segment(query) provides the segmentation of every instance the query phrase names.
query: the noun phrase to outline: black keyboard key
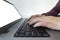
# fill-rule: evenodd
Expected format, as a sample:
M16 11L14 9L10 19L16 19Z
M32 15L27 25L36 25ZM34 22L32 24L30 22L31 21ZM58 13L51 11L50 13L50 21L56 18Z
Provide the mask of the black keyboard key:
M25 32L25 37L30 37L31 32L30 34L30 32Z
M25 34L21 33L17 36L20 37L24 37L24 35Z
M32 37L37 37L38 36L36 32L34 31L32 31L31 34Z
M17 31L14 35L14 37L50 37L50 36L47 32L43 27L39 27L35 28L34 27L29 25L29 23L28 25L26 20L19 28Z
M42 37L42 36L41 32L36 30L36 34L37 32L38 37Z

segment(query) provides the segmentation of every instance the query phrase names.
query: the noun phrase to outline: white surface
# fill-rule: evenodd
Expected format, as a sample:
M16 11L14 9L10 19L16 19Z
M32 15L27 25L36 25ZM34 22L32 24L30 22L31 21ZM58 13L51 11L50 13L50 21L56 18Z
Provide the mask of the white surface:
M45 13L52 9L56 4L58 1L59 0L7 0L10 2L15 5L15 6L25 19L25 17L30 17L32 15Z
M10 2L13 4L14 4L14 5L18 10L20 13L20 15L21 13L24 18L26 17L30 17L31 15L40 14L47 12L53 8L56 4L58 1L59 0L7 0ZM0 0L0 27L1 27L16 20L20 18L21 17L18 13L14 7L6 2L5 2L2 0Z
M0 0L0 28L5 25L14 21L20 18L20 16L14 7L8 3L2 0Z

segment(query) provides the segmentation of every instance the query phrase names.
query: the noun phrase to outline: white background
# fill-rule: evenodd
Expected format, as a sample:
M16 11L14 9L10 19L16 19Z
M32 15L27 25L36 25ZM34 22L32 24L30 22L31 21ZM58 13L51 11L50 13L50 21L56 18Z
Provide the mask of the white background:
M0 0L0 27L4 26L5 25L14 21L20 18L20 16L14 7L8 3L2 0Z
M6 2L5 2L6 1L0 0L0 27L1 27L7 24L10 23L22 17L19 14L13 6ZM28 14L29 13L31 12L32 15L33 11L34 11L34 13L36 13L36 14L38 13L40 14L44 12L46 12L48 11L51 9L55 6L55 4L58 2L58 0L44 0L42 1L44 5L40 4L41 6L40 6L40 9L41 11L38 12L38 10L39 8L36 10L34 9L33 11L30 10L30 11L28 10L27 12L26 10L23 9L24 12L23 13L26 16L26 14L25 13L27 13L28 16L31 14ZM46 4L49 3L47 6L43 6L46 5L44 4L44 1ZM37 13L35 11L37 11ZM27 1L30 2L30 1ZM26 2L24 3L25 4ZM20 4L18 5L19 6ZM46 2L48 2L46 3ZM25 5L25 6L27 6ZM47 7L45 8L45 7ZM44 10L46 10L44 11ZM12 0L13 1L13 0ZM40 3L40 2L39 2ZM14 4L15 5L15 4ZM24 5L23 5L24 6ZM19 9L19 8L18 8ZM27 8L26 8L27 9ZM33 8L32 8L33 9ZM34 11L35 10L35 11Z
M6 0L8 1L14 5L14 8L15 6L18 10L20 14L22 14L23 19L24 18L28 18L32 15L45 13L49 11L55 6L58 1L59 0Z

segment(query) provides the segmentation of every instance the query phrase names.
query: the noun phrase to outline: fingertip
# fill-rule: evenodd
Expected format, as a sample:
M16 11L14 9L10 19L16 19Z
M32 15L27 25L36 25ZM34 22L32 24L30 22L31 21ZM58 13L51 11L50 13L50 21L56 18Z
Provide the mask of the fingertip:
M37 27L40 26L37 22L34 26L33 24L33 27Z
M37 27L35 24L33 27Z
M30 25L32 25L32 23L28 22L26 22Z
M32 27L38 27L43 26L43 22L39 22L37 23Z

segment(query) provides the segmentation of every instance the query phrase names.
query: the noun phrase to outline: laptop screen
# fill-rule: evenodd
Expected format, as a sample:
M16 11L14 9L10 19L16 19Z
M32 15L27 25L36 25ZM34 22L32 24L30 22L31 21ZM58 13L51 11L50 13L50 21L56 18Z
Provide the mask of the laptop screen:
M56 4L58 1L59 0L6 0L8 1L14 5L14 6L23 17L23 18L27 18L31 16L32 15L45 13L52 9Z
M0 28L16 20L20 18L21 17L13 6L2 0L1 2L0 0Z

